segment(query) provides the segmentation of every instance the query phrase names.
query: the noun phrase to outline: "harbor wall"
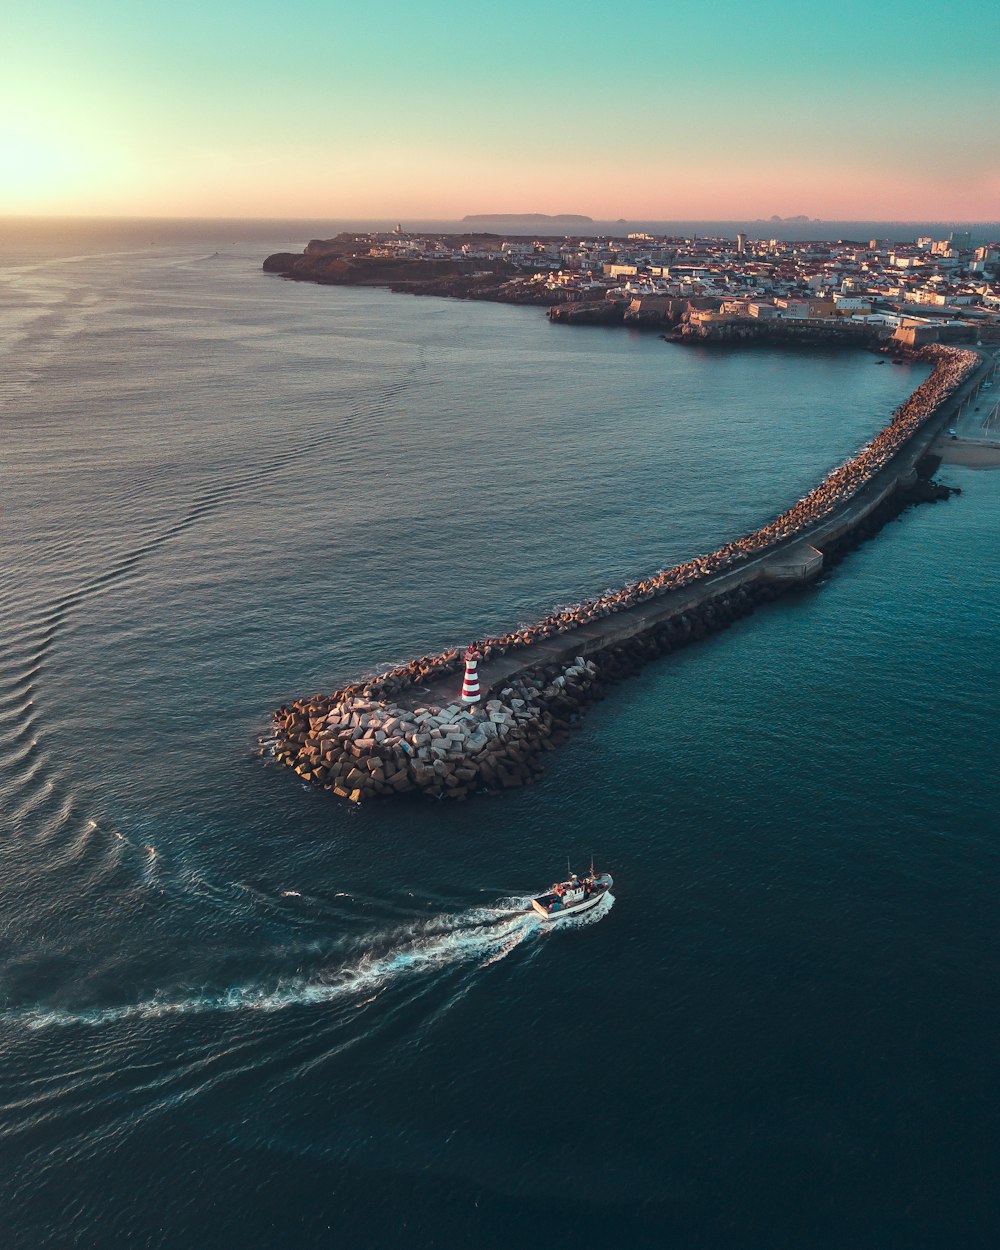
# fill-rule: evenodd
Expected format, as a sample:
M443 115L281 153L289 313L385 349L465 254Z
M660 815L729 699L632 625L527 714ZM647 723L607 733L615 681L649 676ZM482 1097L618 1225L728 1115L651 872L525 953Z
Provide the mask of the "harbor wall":
M303 780L352 801L412 792L463 800L476 791L518 786L541 776L541 759L558 745L586 705L605 694L609 684L636 671L645 662L725 627L789 590L806 584L912 502L946 497L948 490L929 481L926 453L959 404L976 391L992 360L981 353L934 345L918 355L934 364L932 375L897 409L890 424L854 457L832 471L812 492L768 525L713 552L504 635L478 642L484 703L471 710L460 703L463 654L455 647L333 692L295 700L274 713L272 734L261 741L262 753L288 767Z
M670 338L679 341L730 343L766 342L780 344L800 344L804 346L842 346L869 347L884 343L892 334L886 327L851 321L847 318L827 319L770 319L729 316L705 321L684 321Z

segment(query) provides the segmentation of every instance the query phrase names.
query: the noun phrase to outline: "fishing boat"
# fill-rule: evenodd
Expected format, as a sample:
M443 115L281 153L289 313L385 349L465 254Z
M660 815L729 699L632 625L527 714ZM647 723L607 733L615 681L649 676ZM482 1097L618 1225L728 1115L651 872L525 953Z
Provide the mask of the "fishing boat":
M592 862L589 873L581 877L571 871L567 863L567 879L552 885L548 891L532 899L530 906L546 920L553 920L581 913L598 905L608 893L613 883L612 877L606 873L596 874Z

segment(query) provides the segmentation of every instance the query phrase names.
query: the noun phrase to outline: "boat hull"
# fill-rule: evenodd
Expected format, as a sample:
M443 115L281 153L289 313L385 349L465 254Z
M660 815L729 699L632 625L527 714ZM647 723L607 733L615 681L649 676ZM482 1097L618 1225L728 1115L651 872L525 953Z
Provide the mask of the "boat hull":
M606 891L598 895L585 900L577 904L561 908L557 911L548 911L536 900L532 900L532 907L544 920L554 921L589 910L598 905L605 898Z
M613 883L610 876L604 874L597 881L597 887L588 896L571 903L565 903L551 893L532 899L531 908L546 921L553 921L582 913L599 905L609 892Z

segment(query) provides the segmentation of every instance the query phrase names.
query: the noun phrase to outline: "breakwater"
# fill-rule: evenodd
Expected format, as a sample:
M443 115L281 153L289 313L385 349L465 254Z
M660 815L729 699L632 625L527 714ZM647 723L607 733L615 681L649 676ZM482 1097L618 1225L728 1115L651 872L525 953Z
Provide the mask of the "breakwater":
M935 496L933 487L920 488L913 468L952 406L977 381L980 358L975 352L933 346L918 354L933 364L933 374L897 409L888 425L855 456L838 466L814 489L769 524L704 555L511 632L479 642L486 702L474 710L463 708L458 697L463 658L457 648L424 657L336 691L296 700L275 712L272 736L261 745L304 780L352 800L416 791L462 799L478 789L516 786L539 775L543 755L557 745L582 707L603 694L606 684L649 659L730 624L759 604L816 575L824 564L899 510L908 497Z

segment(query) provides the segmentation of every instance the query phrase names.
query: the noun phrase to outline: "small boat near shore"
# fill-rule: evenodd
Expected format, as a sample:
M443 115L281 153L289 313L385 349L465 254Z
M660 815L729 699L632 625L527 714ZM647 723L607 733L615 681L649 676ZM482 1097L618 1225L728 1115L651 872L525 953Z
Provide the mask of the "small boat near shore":
M531 908L547 920L553 920L581 913L599 904L608 893L613 883L613 878L607 873L596 874L592 863L589 873L581 878L568 869L568 879L553 884L548 891L532 899Z

